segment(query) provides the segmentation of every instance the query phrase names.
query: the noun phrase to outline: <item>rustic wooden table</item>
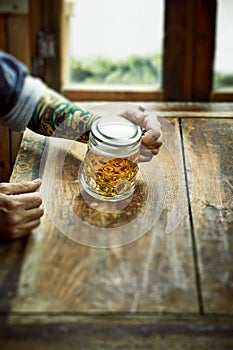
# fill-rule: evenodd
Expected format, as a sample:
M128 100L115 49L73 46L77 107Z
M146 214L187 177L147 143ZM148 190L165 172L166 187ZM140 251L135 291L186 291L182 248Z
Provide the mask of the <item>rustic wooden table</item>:
M145 234L128 244L105 248L98 248L99 240L88 246L88 235L69 238L57 228L57 222L64 222L68 229L72 226L70 212L65 210L68 204L74 214L97 231L103 227L119 227L133 221L143 210L147 196L139 191L134 203L117 214L97 210L88 206L78 194L77 172L85 150L82 145L71 143L64 153L65 142L54 143L29 131L25 132L11 180L16 181L35 178L43 171L45 184L42 190L45 201L45 214L41 224L29 237L0 246L0 348L6 350L17 349L63 349L233 349L233 266L232 262L233 228L233 104L159 104L152 104L161 117L165 144L156 160L157 167L149 171L150 180L161 184L154 192L162 205L159 211L156 203L153 208L158 211L154 224ZM61 196L54 186L56 175L60 171L60 183L65 201L61 212L62 202ZM40 162L43 154L45 161L42 167ZM77 231L84 229L81 224ZM61 166L58 159L63 159Z

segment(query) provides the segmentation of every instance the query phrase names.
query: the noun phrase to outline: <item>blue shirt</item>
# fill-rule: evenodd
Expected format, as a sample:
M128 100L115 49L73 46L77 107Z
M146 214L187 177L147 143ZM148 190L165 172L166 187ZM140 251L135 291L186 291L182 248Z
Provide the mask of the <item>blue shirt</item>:
M33 77L28 74L28 70L26 66L11 55L0 50L0 124L6 126L15 131L21 132L25 130L31 118L38 102L47 87L40 79Z
M22 91L26 75L28 75L28 70L26 66L22 63L17 60L12 56L0 50L0 117L8 113L16 104Z

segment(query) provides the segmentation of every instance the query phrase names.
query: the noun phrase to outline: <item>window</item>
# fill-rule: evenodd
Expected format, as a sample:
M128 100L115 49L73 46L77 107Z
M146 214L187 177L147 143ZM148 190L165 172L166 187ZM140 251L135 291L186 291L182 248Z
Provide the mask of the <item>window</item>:
M232 0L222 0L218 2L217 12L216 31L216 45L215 56L214 79L214 87L216 90L233 88L233 44L232 46L233 30L232 20L233 12L233 4Z
M142 98L154 99L160 97L162 70L163 20L164 0L144 0L74 0L75 10L69 21L69 67L66 79L66 90L68 94L77 91L77 97L84 96L101 99L107 95L112 99L113 95L118 99L138 99L141 93Z

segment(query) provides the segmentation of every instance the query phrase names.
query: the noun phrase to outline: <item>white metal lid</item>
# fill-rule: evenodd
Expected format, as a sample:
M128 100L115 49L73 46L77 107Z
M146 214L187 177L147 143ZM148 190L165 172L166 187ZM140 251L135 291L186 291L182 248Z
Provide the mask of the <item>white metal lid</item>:
M138 142L142 136L142 132L140 127L124 117L118 116L108 117L102 117L98 119L93 123L91 128L93 136L99 140L109 145L114 146L129 146L134 144Z

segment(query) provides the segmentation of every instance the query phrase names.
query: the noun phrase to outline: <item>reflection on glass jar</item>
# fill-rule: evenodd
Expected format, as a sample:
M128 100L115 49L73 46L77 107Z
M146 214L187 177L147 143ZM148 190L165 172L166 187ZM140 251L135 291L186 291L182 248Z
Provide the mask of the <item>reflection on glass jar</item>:
M99 119L93 124L90 136L87 153L84 160L80 179L82 187L87 192L95 198L107 200L120 200L128 197L133 194L138 168L138 159L141 136L141 128L123 117L105 117Z

